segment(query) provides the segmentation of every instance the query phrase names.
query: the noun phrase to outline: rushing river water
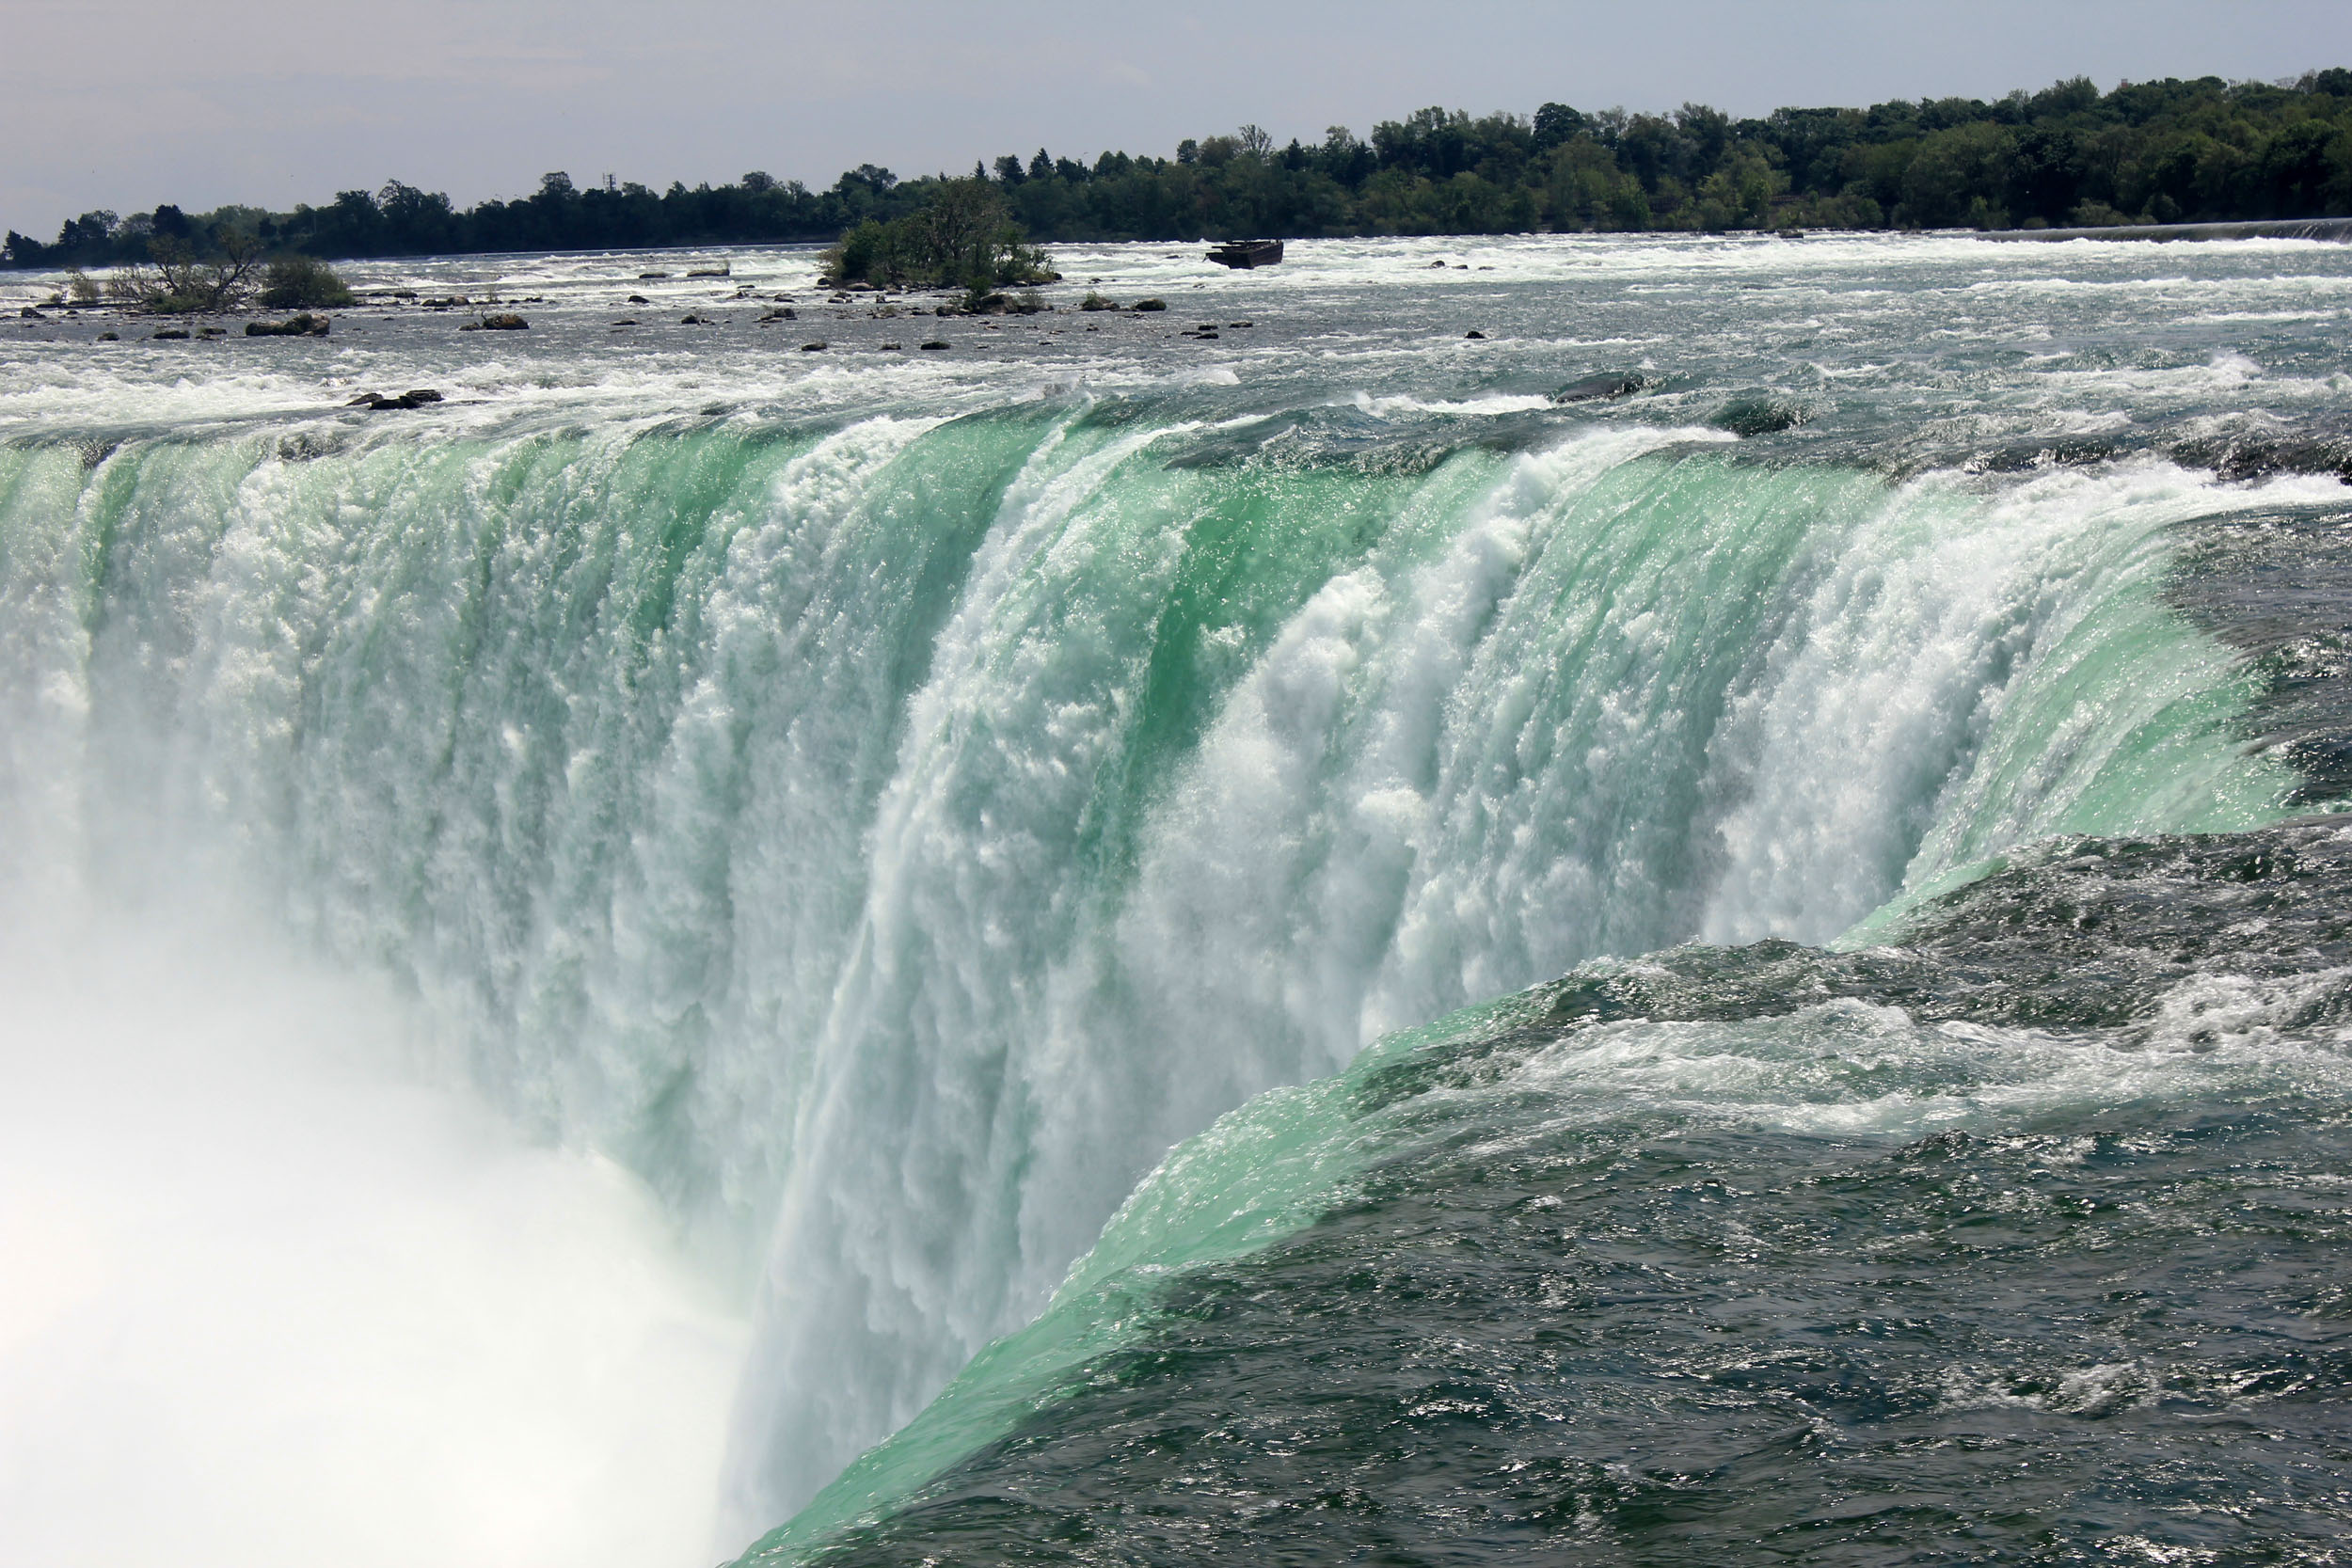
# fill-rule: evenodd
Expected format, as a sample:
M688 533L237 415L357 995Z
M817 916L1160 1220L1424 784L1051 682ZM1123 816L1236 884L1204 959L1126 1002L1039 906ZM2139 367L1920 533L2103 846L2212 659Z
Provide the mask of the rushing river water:
M2352 1523L2345 1153L2352 1141L2352 837L2327 816L2352 786L2352 248L2289 241L2167 246L1883 238L1295 243L1280 268L1226 275L1189 246L1063 247L1047 314L940 319L926 297L828 299L805 252L736 251L723 279L666 255L368 263L328 339L147 340L153 324L54 310L0 324L0 915L8 928L0 1226L28 1284L0 1314L0 1547L23 1561L468 1562L1621 1562L2326 1561ZM528 332L477 332L391 290L522 312ZM343 404L415 387L442 402L380 413ZM1086 289L1164 312L1076 310Z

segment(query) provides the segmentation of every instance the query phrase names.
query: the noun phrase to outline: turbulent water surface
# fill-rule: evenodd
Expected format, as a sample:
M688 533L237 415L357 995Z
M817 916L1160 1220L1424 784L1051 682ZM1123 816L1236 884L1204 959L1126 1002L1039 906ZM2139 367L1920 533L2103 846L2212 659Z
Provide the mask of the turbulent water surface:
M0 1235L32 1284L0 1310L0 1546L27 1560L444 1561L1154 1562L2332 1561L2352 1518L2344 1157L2352 1122L2352 838L2329 815L2352 786L2351 248L2304 243L2026 246L1888 239L1297 243L1281 268L1228 276L1186 247L1065 249L1051 313L975 321L816 289L807 253L738 252L722 280L668 255L371 263L328 339L148 341L151 324L52 311L0 325L0 906L8 926ZM476 332L392 291L523 311L527 333ZM346 401L421 386L443 402L376 413ZM1165 312L1075 310L1087 287Z

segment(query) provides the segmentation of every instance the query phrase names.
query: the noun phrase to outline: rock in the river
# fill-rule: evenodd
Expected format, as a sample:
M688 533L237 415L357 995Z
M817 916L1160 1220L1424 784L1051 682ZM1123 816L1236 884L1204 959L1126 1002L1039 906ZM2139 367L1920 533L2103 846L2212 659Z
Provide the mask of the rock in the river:
M520 315L510 313L500 313L485 316L477 322L462 324L461 329L466 331L480 330L513 331L528 329L528 322Z
M1811 411L1800 401L1765 394L1752 394L1734 398L1718 410L1708 423L1746 438L1785 431L1807 422Z
M1131 308L1134 311L1141 312L1165 311L1168 308L1164 300L1156 298L1148 298L1138 301Z
M1574 381L1552 393L1550 401L1556 404L1566 404L1611 399L1633 394L1652 385L1651 379L1638 372L1603 372Z
M248 321L244 331L247 337L278 337L328 336L330 322L326 316L304 312L277 323Z
M395 397L373 392L363 393L350 401L345 406L363 407L373 411L387 411L406 410L444 401L441 392L432 388L414 388Z

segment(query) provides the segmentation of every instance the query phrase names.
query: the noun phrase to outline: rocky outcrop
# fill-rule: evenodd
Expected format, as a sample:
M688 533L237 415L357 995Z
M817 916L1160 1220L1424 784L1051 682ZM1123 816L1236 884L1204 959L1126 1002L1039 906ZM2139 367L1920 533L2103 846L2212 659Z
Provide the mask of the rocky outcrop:
M1645 389L1654 384L1652 377L1636 372L1603 372L1580 379L1558 389L1551 394L1551 402L1562 404L1612 399L1630 395Z
M1708 421L1713 426L1745 437L1779 433L1808 422L1810 412L1806 405L1795 400L1762 393L1739 396L1726 403Z
M326 316L304 312L276 323L264 322L247 322L244 333L249 337L289 337L327 336L331 324Z
M444 401L441 392L432 388L414 388L394 397L369 391L348 401L345 406L376 411L408 410Z

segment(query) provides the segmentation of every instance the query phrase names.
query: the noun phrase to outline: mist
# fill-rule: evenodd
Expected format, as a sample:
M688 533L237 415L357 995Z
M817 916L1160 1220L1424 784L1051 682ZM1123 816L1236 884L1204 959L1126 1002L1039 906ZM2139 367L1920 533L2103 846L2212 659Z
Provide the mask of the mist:
M432 1044L387 988L310 964L218 918L29 909L21 890L0 906L0 1560L56 1567L132 1561L264 1568L331 1560L349 1567L704 1564L723 1549L713 1538L714 1481L744 1328L735 1307L693 1271L646 1191L606 1159L530 1144L464 1091L435 1084Z

